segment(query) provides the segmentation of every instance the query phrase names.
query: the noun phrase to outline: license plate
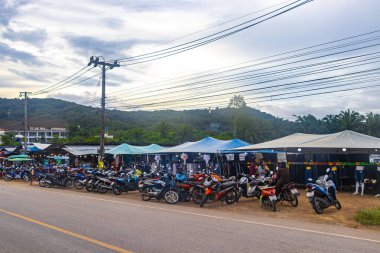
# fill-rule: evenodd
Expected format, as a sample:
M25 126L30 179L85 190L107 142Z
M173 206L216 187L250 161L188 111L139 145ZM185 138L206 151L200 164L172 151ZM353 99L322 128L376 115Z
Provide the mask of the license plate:
M297 189L291 189L292 194L296 195L300 193L299 192Z
M276 201L277 199L277 197L275 196L269 196L269 200L272 201Z
M314 196L314 191L310 191L312 192L307 192L306 195L309 199L310 198Z

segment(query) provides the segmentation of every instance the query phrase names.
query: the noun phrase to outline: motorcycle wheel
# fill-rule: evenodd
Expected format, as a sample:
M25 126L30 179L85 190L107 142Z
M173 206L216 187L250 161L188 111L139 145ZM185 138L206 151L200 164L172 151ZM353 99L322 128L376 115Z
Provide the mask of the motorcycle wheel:
M334 205L336 208L336 209L340 210L342 206L341 206L340 202L336 199Z
M51 181L47 181L49 180L45 181L44 182L45 187L49 188L53 186L52 185Z
M107 192L109 190L105 187L107 186L103 183L99 183L97 187L98 192L103 194Z
M46 187L45 182L44 180L39 180L39 186L42 187Z
M173 190L168 190L170 191L165 192L164 197L165 201L169 204L174 204L178 202L179 200L179 196L177 192Z
M116 195L121 195L122 191L121 187L118 185L114 185L112 188L112 192Z
M66 182L66 186L68 189L72 189L74 187L74 183L73 180L69 179L71 180L67 180Z
M30 180L29 175L25 174L24 174L22 178L25 182L31 181Z
M289 200L290 204L294 207L297 207L298 205L298 196L295 195L291 193L289 195Z
M192 194L192 198L195 204L200 204L204 196L201 192L200 190L194 190Z
M203 207L205 203L206 203L208 199L208 195L204 195L201 202L200 203L200 207Z
M312 200L312 206L315 211L317 214L321 214L323 213L323 209L322 204L319 198L318 197L314 197Z
M276 212L276 201L270 201L270 206L273 212Z
M225 204L229 204L229 205L234 203L235 202L237 198L237 194L235 190L230 190L232 191L227 192L225 196L224 201L227 203Z
M148 188L144 189L141 193L141 196L143 201L148 201L152 198L149 196L150 189Z
M77 189L83 189L85 185L79 180L75 180L74 183L74 187Z
M88 192L92 192L93 190L92 182L87 182L85 186L85 187Z

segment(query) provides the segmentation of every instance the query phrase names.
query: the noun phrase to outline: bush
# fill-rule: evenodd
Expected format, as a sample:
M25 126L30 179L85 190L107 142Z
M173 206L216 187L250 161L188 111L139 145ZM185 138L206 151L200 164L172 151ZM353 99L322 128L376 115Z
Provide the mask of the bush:
M364 225L380 225L380 207L376 207L378 208L369 208L363 209L359 211L358 212L355 217L355 219L359 222Z

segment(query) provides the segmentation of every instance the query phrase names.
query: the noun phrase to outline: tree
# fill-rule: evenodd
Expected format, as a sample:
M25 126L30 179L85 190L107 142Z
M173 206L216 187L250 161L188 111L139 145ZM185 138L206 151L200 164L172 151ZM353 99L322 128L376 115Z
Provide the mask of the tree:
M19 146L20 144L21 143L17 142L15 137L14 134L8 132L6 133L5 134L0 136L0 138L2 145L9 146Z
M347 130L358 131L362 130L363 126L363 122L365 118L364 116L359 114L358 112L352 111L349 109L346 111L341 111L338 117L339 126L341 130Z
M326 115L322 120L322 122L327 133L334 133L338 131L339 131L340 127L339 126L339 120L338 115L329 114L331 115Z
M161 119L157 126L157 128L160 134L161 138L167 138L168 136L168 134L170 130L170 126L167 120L165 119Z
M192 128L188 125L186 124L184 124L179 127L178 127L176 131L178 138L179 142L182 143L186 142L191 140L193 136L193 132Z
M239 95L234 95L230 100L228 107L231 108L238 108L236 109L245 108L247 106L243 96Z
M309 114L305 116L302 116L292 115L297 118L295 122L299 123L299 128L301 132L306 133L321 133L322 131L321 127L321 122L314 116L310 114Z
M368 135L370 135L378 137L380 136L380 115L378 114L374 114L371 112L366 115L366 131Z

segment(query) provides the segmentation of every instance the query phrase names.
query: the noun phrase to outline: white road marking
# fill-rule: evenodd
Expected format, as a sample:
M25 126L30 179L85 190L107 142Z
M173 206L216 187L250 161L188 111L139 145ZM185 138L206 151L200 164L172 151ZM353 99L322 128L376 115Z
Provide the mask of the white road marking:
M79 195L78 197L107 202L115 203L134 206L166 211L171 212L180 213L184 214L204 217L224 220L238 222L258 225L284 229L311 233L325 235L338 237L351 239L371 242L380 243L380 240L377 240L359 237L345 235L320 231L304 229L273 224L258 222L246 220L237 219L211 215L203 214L177 210L151 206L131 203L98 198Z
M244 223L264 226L277 228L297 231L317 234L337 237L369 242L380 243L380 240L377 240L365 238L346 235L333 233L325 232L314 230L303 229L294 227L285 226L272 224L239 219L229 218L218 216L210 215L178 210L151 206L131 203L119 201L105 199L72 194L78 197L83 198L106 202L114 203L146 208L166 211L171 212L197 216L211 218L224 220ZM64 194L64 192L55 191L55 189L50 189L53 193ZM35 190L44 191L43 189L36 188L30 190ZM23 188L28 190L31 188Z

